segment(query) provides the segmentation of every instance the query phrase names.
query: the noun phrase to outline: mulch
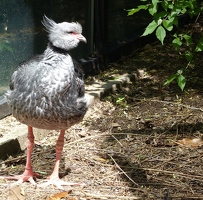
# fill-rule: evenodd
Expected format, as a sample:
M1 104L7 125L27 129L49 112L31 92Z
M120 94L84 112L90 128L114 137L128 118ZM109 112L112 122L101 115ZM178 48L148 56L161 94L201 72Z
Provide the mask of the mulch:
M202 93L203 95L201 64L187 70L188 79L185 92L182 92L175 82L167 86L162 86L167 78L187 62L170 46L170 38L164 47L156 42L148 45L115 63L111 63L111 69L95 77L89 77L86 81L86 90L93 82L114 79L125 73L133 73L137 75L137 80L125 84L118 90L100 100L95 101L82 122L67 130L61 166L60 176L65 180L84 184L72 187L64 187L66 194L54 187L44 188L35 187L27 182L13 188L9 186L14 182L1 180L0 189L0 199L70 199L74 200L111 199L117 200L146 199L164 200L179 199L203 199L203 149L202 145L203 121L203 108ZM55 145L58 135L58 131L48 131L46 137L40 141L36 141L34 153L32 158L34 169L40 176L37 180L37 184L51 173L55 159ZM19 174L23 172L25 161L25 151L2 162L0 175L13 174ZM10 116L4 119L4 123L16 120ZM192 140L197 139L200 143L191 144ZM5 128L9 132L9 122ZM195 60L199 63L200 57Z

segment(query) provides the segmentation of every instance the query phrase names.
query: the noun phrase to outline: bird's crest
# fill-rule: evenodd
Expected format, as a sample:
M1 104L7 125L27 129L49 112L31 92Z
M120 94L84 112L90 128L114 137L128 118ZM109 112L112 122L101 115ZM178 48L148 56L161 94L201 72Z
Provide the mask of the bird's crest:
M54 22L51 18L50 20L45 14L43 17L42 23L45 27L47 32L50 32L54 30L57 24L58 23Z
M49 40L53 46L54 46L61 49L66 50L66 51L74 48L77 47L80 41L86 42L86 40L82 34L82 27L79 23L75 22L70 22L72 23L65 22L57 23L51 19L44 15L42 22L43 25L45 26L46 30L48 33Z

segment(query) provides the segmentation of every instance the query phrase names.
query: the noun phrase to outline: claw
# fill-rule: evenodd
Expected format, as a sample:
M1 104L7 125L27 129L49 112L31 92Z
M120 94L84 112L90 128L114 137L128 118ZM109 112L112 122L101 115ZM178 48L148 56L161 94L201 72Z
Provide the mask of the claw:
M11 180L16 180L18 181L10 185L13 186L14 186L22 184L24 182L29 181L31 184L36 185L36 182L34 181L34 177L40 176L39 175L33 172L32 169L25 169L24 173L22 175L8 176L0 176L0 179Z

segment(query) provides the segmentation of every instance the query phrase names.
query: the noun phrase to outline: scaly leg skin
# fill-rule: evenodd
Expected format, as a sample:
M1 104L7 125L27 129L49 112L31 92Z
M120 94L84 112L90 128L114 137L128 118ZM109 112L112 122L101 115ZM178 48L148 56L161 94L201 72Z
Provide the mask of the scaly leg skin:
M32 166L31 157L34 145L34 139L33 128L30 126L28 126L27 145L27 156L25 170L23 174L22 175L10 176L6 177L2 176L0 178L8 180L19 180L16 183L12 184L12 186L20 184L24 182L28 181L34 185L36 185L36 183L33 178L38 175L34 173L32 169Z
M65 130L61 130L56 145L56 161L54 167L54 169L52 173L47 179L49 179L46 182L38 186L41 187L45 187L49 185L55 185L57 188L62 189L64 188L61 186L67 186L80 185L82 184L72 182L68 182L64 181L59 178L59 166L62 152L64 144L64 138Z

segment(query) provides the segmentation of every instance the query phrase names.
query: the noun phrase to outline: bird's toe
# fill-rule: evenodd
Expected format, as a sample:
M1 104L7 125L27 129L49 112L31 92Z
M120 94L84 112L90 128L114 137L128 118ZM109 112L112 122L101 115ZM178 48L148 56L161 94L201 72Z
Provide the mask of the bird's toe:
M9 176L1 176L0 179L11 180L17 180L16 182L11 184L11 186L14 186L22 184L23 182L27 182L27 181L34 185L36 185L36 183L32 175L28 175L30 176L26 175L22 174L23 175Z
M54 185L55 186L59 189L60 189L64 190L63 186L74 186L85 185L81 183L69 182L65 181L58 178L59 179L48 179L44 181L46 182L42 181L44 182L40 184L38 184L38 187L46 187L50 185Z

